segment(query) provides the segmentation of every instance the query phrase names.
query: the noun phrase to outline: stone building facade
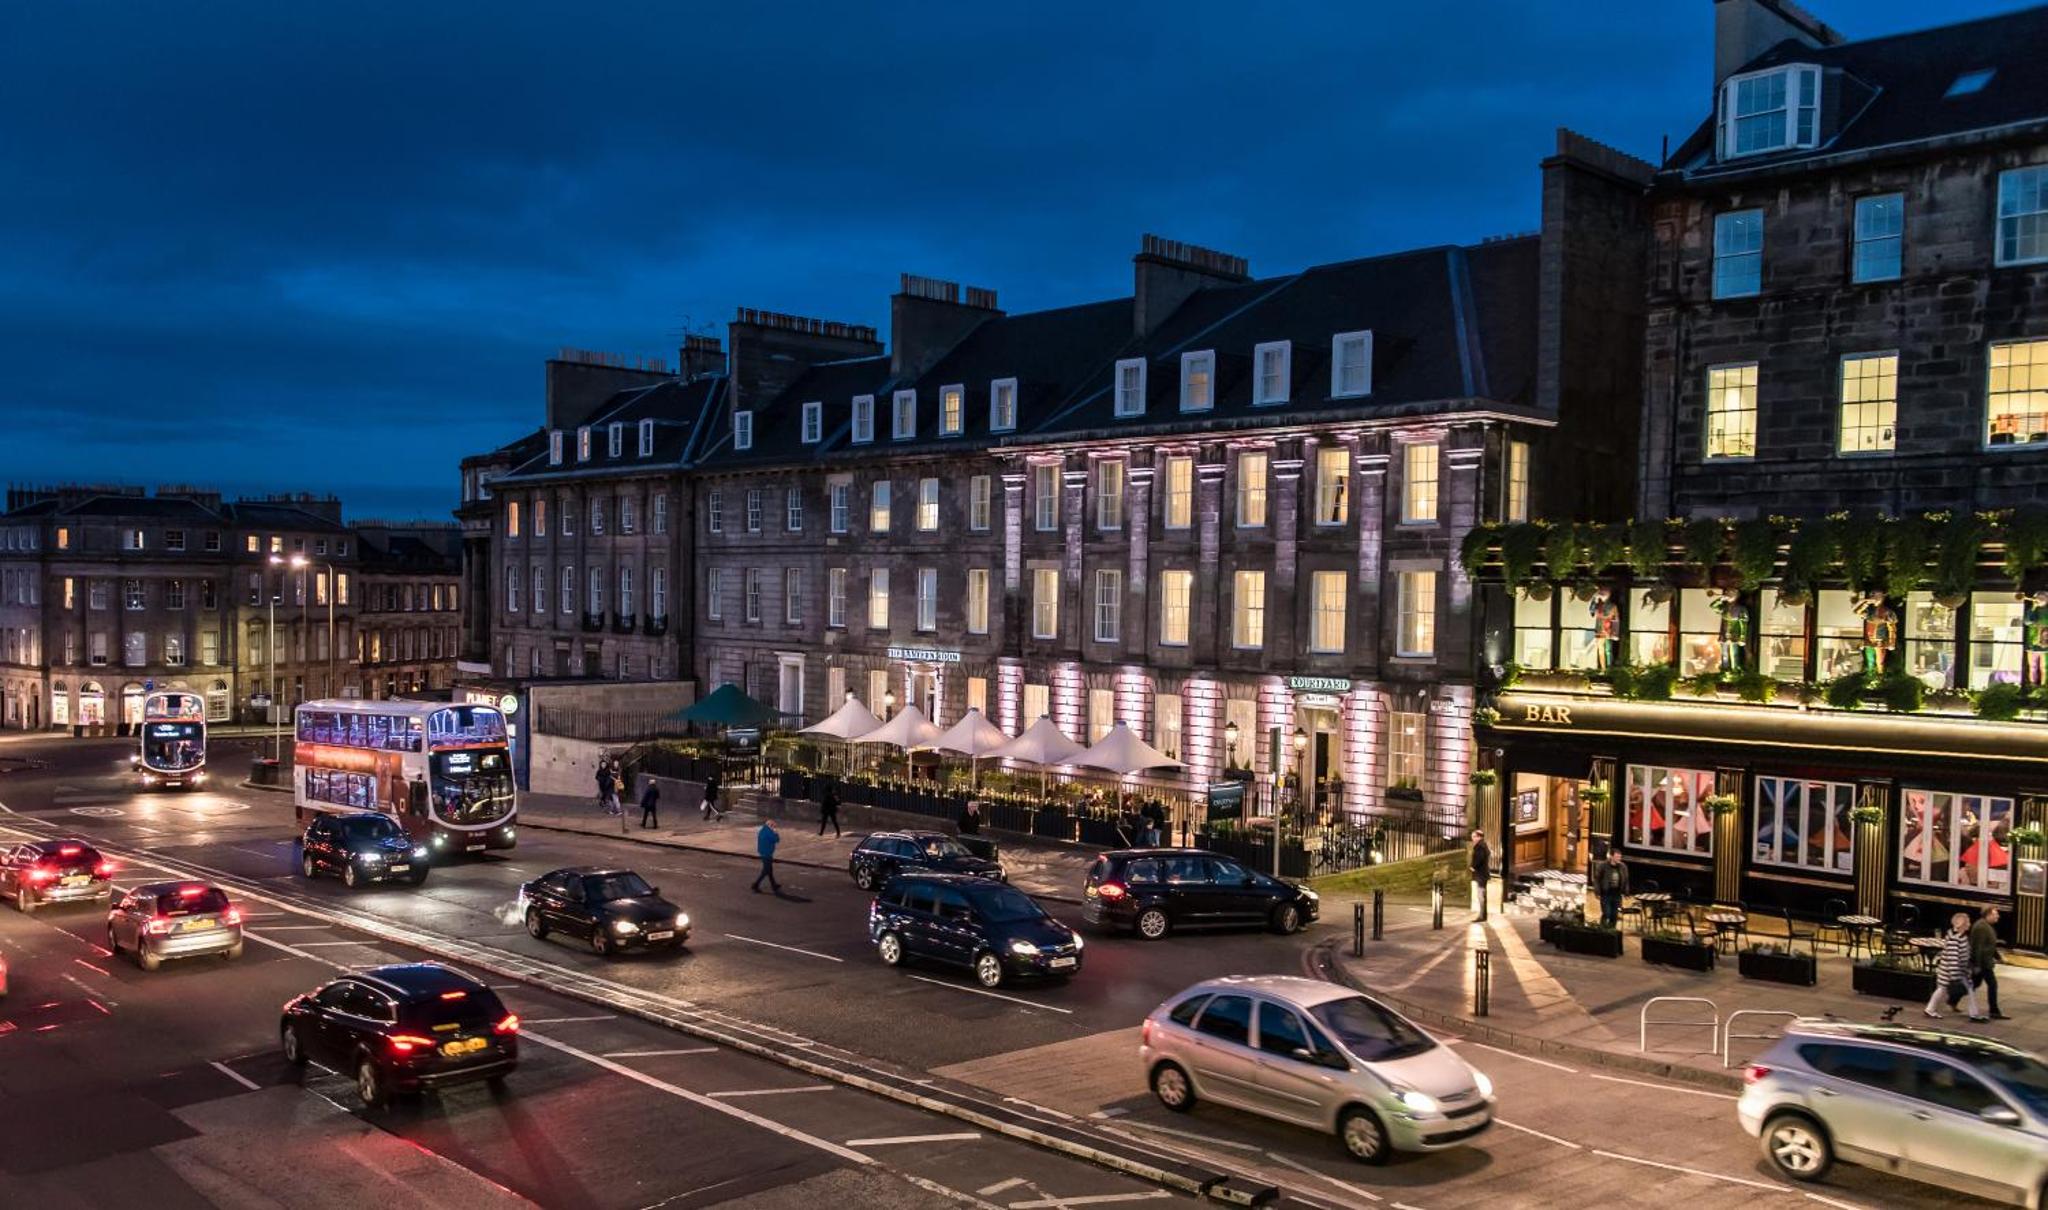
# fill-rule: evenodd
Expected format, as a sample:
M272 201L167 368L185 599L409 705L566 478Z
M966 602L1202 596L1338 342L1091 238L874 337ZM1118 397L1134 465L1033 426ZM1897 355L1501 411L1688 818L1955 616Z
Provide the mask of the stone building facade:
M353 526L360 546L360 603L354 657L359 668L363 696L376 699L445 692L453 688L456 658L461 644L462 565L460 529L452 523L365 521Z

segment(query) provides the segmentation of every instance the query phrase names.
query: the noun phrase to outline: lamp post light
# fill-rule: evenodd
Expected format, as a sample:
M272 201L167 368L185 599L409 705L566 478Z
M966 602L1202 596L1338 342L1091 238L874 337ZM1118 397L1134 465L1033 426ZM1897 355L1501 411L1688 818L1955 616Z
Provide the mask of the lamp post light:
M893 689L885 691L883 698L884 712L882 721L887 722L893 713L897 700L897 696Z
M326 576L327 620L327 633L326 688L329 696L341 697L335 675L335 661L337 652L336 633L336 610L339 588L338 574L332 563L324 560L313 560L302 554L291 556L290 566L302 570L310 565L322 568ZM278 560L273 555L273 562Z
M1298 772L1295 805L1295 811L1304 827L1306 820L1305 808L1308 779L1307 759L1308 735L1304 728L1297 726L1292 737ZM1274 877L1279 877L1279 848L1280 820L1276 817L1275 830L1275 854Z
M280 760L281 738L281 717L278 711L279 687L277 667L277 638L275 621L277 605L281 594L273 593L269 595L268 612L267 641L269 660L270 702L268 708L272 715L273 731L273 743L272 760L274 764Z
M1227 722L1224 731L1227 752L1226 769L1236 768L1236 749L1240 734L1239 724L1232 720Z

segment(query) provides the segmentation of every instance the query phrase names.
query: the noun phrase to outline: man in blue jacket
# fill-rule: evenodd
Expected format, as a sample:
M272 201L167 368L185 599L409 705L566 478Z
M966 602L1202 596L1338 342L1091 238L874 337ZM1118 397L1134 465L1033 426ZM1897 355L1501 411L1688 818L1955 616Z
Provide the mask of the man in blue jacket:
M761 871L752 885L752 891L759 894L764 879L768 882L773 893L779 896L780 888L775 878L773 866L774 853L779 842L779 835L771 821L764 819L757 833L757 851L762 864Z

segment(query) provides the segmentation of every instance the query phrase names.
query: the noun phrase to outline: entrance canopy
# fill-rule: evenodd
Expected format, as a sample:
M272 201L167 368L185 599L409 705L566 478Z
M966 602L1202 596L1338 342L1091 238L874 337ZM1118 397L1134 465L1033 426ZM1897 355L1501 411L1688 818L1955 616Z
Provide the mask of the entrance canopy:
M1077 756L1072 763L1080 766L1106 770L1123 776L1151 769L1180 768L1182 763L1168 757L1144 742L1125 723L1117 722L1103 739Z
M668 716L669 720L725 727L762 727L777 721L781 716L777 711L751 697L734 684L729 682L721 685L710 694L689 706Z
M801 734L812 734L840 740L856 740L882 727L881 721L856 698L850 696L839 709L819 723L803 729Z

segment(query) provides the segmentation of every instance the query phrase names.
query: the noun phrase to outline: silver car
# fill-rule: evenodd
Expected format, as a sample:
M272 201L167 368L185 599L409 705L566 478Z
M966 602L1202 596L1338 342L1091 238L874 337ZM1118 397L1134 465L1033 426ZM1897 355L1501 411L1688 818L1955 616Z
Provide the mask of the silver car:
M2048 1065L2028 1053L1984 1037L1916 1028L1800 1020L1747 1069L1737 1112L1742 1127L1760 1140L1765 1157L1785 1176L1802 1182L1819 1180L1837 1159L1981 1197L2041 1209L2048 1200Z
M1493 1121L1494 1090L1487 1077L1414 1024L1371 998L1330 983L1295 976L1227 977L1200 983L1161 1005L1144 1022L1139 1053L1148 1084L1167 1109L1186 1112L1199 1098L1333 1134L1352 1157L1366 1163L1383 1163L1393 1151L1429 1151L1459 1145L1484 1132Z
M165 959L219 954L230 960L238 959L244 951L241 914L221 888L198 882L163 882L133 887L110 908L107 924L107 947L116 954L129 951L143 970L155 971Z

